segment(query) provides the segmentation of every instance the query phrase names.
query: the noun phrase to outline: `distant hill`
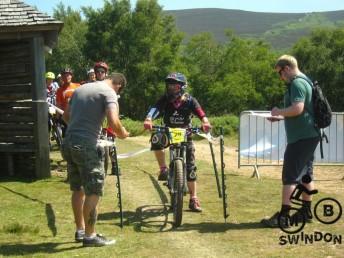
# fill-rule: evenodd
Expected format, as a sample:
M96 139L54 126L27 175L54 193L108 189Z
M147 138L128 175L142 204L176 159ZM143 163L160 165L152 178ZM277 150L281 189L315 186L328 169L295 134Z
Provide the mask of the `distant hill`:
M227 39L225 35L225 29L232 29L236 34L243 37L263 39L270 43L274 48L281 49L290 47L301 37L309 34L311 30L317 27L344 27L344 10L340 11L305 13L271 13L253 12L237 10L221 9L210 8L208 9L194 9L167 11L164 12L175 17L177 28L186 33L186 40L195 34L203 32L211 32L219 42L225 42Z

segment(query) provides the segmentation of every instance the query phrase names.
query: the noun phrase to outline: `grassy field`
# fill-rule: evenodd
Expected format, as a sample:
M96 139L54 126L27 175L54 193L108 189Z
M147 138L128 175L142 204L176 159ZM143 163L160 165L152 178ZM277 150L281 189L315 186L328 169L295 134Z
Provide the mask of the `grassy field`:
M69 186L66 182L66 164L62 161L58 151L51 152L53 177L37 181L6 179L0 180L0 256L51 257L344 257L344 245L330 242L320 241L309 244L304 243L280 245L279 237L287 235L280 230L263 228L259 222L263 217L272 215L280 207L280 189L279 168L271 172L262 171L262 180L250 178L251 170L236 169L235 148L226 147L225 155L229 209L229 217L225 223L223 216L222 200L218 196L207 143L201 140L196 146L196 150L199 181L199 195L204 212L196 214L189 212L187 208L188 197L185 198L185 206L182 226L177 229L172 228L172 215L168 210L169 195L166 187L157 180L157 167L152 153L148 152L132 158L120 160L122 174L121 179L124 213L124 228L120 229L116 194L115 177L109 175L106 179L105 195L101 201L97 229L101 233L117 240L116 245L100 248L82 248L80 244L74 242L74 229L73 218L69 200L70 196ZM326 171L315 171L328 179L318 182L320 193L315 196L315 201L328 196L335 198L344 206L344 182L340 180L344 173L341 168L325 176ZM312 234L318 232L344 235L344 221L343 216L336 224L326 225L316 221L305 226L303 234ZM118 142L118 153L124 153L148 146L148 137L134 137L127 140Z

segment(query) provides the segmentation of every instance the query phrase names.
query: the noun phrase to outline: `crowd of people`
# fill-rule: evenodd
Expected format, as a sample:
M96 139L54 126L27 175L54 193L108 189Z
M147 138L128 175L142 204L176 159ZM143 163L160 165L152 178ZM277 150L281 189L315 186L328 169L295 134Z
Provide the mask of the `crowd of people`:
M123 127L119 117L119 111L118 96L126 86L127 82L125 76L120 73L109 73L109 66L104 62L97 62L87 73L88 79L80 84L72 82L73 72L70 68L63 69L56 79L61 79L58 84L54 82L55 76L50 72L46 73L48 95L56 95L56 105L64 111L63 118L67 129L64 133L64 141L62 145L62 152L67 164L70 186L72 193L71 201L76 225L75 240L83 243L83 246L102 246L112 244L116 242L96 233L95 226L97 219L97 210L99 199L103 194L104 180L104 150L97 143L100 134L104 119L107 119L108 126L117 138L126 139L130 133ZM273 117L268 119L272 122L285 118L285 123L288 143L285 154L282 176L282 199L281 210L271 217L260 221L264 225L270 227L276 227L280 225L279 220L285 221L291 207L290 197L297 184L303 184L309 190L315 189L312 179L312 163L314 156L314 151L319 141L319 133L314 127L312 103L312 86L306 81L307 77L299 71L296 59L292 56L284 55L278 59L275 68L281 79L286 82L287 88L284 100L284 108L273 108L271 112ZM154 120L161 116L165 126L176 128L191 128L192 117L196 116L200 119L203 131L207 132L211 129L211 125L203 109L197 100L186 91L188 84L184 73L174 72L167 75L165 79L165 92L149 110L143 124L145 129L152 130ZM186 160L187 182L190 196L189 205L190 210L194 212L203 212L197 194L195 156L195 150L191 135L187 139ZM167 181L168 170L163 147L152 144L151 149L154 153L159 167L158 181ZM311 221L311 196L303 193L303 208L294 216L304 217Z

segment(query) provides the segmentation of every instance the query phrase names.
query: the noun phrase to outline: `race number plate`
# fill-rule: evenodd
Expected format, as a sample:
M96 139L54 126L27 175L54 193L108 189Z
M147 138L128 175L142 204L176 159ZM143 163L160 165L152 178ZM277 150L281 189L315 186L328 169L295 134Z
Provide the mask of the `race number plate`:
M169 131L171 139L171 144L175 144L183 142L185 142L186 133L186 129L178 128L169 128Z

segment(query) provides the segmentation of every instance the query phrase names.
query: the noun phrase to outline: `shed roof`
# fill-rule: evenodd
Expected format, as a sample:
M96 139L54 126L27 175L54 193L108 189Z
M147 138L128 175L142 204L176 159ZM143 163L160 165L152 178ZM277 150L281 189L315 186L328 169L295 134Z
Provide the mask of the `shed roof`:
M24 3L23 1L15 0L0 0L0 32L3 31L9 32L13 31L24 31L47 30L56 30L60 31L63 25L63 23L43 13L38 11L33 7Z

